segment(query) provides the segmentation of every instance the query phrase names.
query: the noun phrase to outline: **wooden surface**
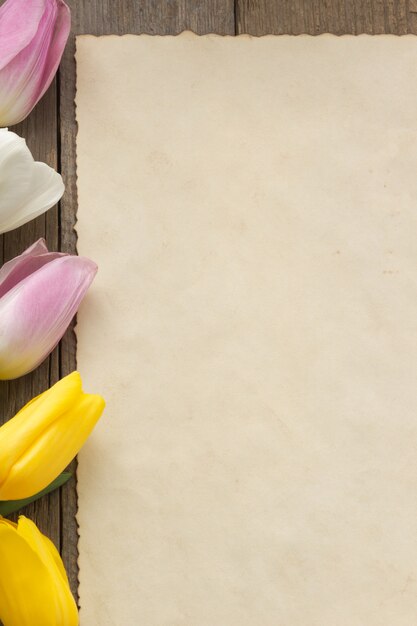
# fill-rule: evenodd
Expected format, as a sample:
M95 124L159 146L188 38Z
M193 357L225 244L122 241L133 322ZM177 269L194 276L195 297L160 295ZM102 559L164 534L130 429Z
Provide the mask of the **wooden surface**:
M13 130L25 137L36 158L46 162L62 171L66 186L66 192L59 207L19 229L2 236L0 249L3 262L10 259L40 237L45 237L51 249L60 249L67 252L76 252L76 237L73 230L76 216L77 202L75 162L75 137L76 133L74 103L75 85L75 65L74 60L75 34L90 33L98 35L131 33L176 34L187 28L199 34L213 32L232 35L242 33L258 35L270 33L277 34L364 33L392 33L396 34L417 33L417 0L235 0L124 0L69 0L73 18L73 31L64 56L59 75L47 94L28 119ZM75 517L77 504L75 480L60 491L27 508L24 512L36 521L42 530L52 538L62 553L74 593L77 589L77 527ZM27 401L76 368L76 348L73 330L69 330L61 344L47 361L33 373L19 380L0 384L1 420L7 420Z

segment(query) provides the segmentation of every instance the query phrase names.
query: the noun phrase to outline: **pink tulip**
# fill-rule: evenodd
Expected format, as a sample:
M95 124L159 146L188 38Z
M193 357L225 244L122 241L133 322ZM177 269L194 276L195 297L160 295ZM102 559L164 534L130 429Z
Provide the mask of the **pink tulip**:
M90 260L86 258L48 251L45 242L41 239L19 256L5 264L0 270L0 379L4 380L16 378L25 374L37 367L55 347L63 335L80 304L97 271L97 266Z
M0 8L0 127L10 126L19 122L27 116L46 91L53 79L58 68L70 30L70 11L63 0L7 0Z

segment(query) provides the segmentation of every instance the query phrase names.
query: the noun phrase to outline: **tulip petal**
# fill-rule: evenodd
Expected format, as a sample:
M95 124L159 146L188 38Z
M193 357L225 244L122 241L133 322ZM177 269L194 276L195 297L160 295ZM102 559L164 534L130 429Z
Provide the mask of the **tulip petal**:
M44 8L42 16L39 22L37 32L27 46L18 53L0 72L0 121L4 116L9 127L24 118L33 107L36 102L35 95L39 91L39 87L47 57L49 47L52 37L57 11L55 2L48 0L44 0Z
M47 626L56 626L56 622L52 622L52 615L48 621L44 622L43 609L40 599L49 596L49 581L45 567L37 555L27 545L26 541L14 530L9 526L0 521L0 557L2 565L0 569L0 615L3 622L8 626L21 626L25 624L30 624L30 619L35 620L31 623L43 624Z
M19 499L19 495L12 494L10 498L3 489L6 480L14 463L33 445L42 432L63 414L69 411L82 393L82 385L81 378L78 372L74 372L62 379L51 388L35 398L21 409L16 416L0 427L0 500ZM31 494L26 494L22 497L28 497L37 493L36 489Z
M19 266L22 261L28 258L35 258L41 255L48 253L48 249L45 241L42 237L33 244L22 253L11 260L7 262L1 267L0 272L0 286L4 281L14 270L16 266Z
M0 233L9 231L40 215L56 204L63 195L65 188L61 176L51 168L43 163L35 162L24 140L6 129L0 129Z
M0 8L0 70L2 69L27 46L34 38L38 29L40 21L44 12L45 0L34 2L29 2L26 0L7 0Z
M36 4L43 6L41 18L37 21L37 29L30 39L26 46L21 48L0 70L0 125L10 125L15 124L25 118L49 86L57 70L70 30L70 13L68 8L62 0L38 0L37 4L31 1L28 6ZM12 0L20 5L22 0ZM20 11L25 12L23 6Z
M45 265L22 281L3 296L0 303L0 379L8 379L20 376L35 368L52 351L63 335L80 304L97 271L97 266L89 259L73 256L63 256Z
M57 71L71 28L71 15L68 7L63 0L57 0L57 6L58 12L51 42L50 43L47 58L38 92L34 94L34 98L33 107L44 94L50 85Z
M57 258L64 256L64 253L50 252L49 253L44 239L40 239L18 256L3 265L0 270L0 298L25 278L39 269L44 265Z
M33 491L38 492L51 482L57 475L61 473L76 455L91 433L102 413L104 408L104 401L100 396L84 394L70 410L44 430L36 440L13 465L5 482L0 488L1 497L7 499L27 497ZM27 476L31 476L28 482ZM59 455L55 452L59 450Z
M65 583L69 586L69 582L67 574L63 563L59 553L52 541L46 536L42 536L46 548L49 552L54 562L57 569Z
M6 626L56 626L60 624L67 626L77 626L79 622L77 608L66 581L51 549L35 525L25 518L21 517L17 526L0 519L0 618Z
M32 168L30 184L31 186L30 196L25 198L24 201L15 212L11 220L7 222L3 222L0 227L2 232L6 232L19 227L44 213L58 202L64 193L65 189L61 176L54 170L43 162L34 162Z
M47 567L51 571L56 575L61 576L64 583L68 585L68 579L63 564L55 547L49 539L40 533L36 525L27 518L20 515L18 525L18 532L27 542L30 547L38 554L43 562Z

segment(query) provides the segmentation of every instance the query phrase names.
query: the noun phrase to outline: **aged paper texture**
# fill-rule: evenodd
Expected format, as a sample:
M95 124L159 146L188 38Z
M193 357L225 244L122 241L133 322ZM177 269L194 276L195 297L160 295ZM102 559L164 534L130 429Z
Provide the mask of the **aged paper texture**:
M177 37L78 37L77 117L78 121L79 251L99 263L98 279L78 318L78 364L88 390L102 393L108 400L105 416L79 458L79 497L81 624L87 626L412 626L417 623L417 43L414 37L199 37L187 33Z

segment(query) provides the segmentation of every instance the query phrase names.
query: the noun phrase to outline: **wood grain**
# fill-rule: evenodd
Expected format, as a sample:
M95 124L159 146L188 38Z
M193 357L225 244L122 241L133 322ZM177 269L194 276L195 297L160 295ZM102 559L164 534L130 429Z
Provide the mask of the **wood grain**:
M390 33L398 35L417 32L417 16L413 12L408 0L236 0L236 20L238 33L249 33L257 36L268 33L277 34L291 34L296 35L304 33L315 35L328 32L339 35L346 34L353 34L357 35L361 33L375 34Z
M57 80L28 119L14 130L25 137L36 158L61 170L67 187L59 208L51 209L48 214L0 238L0 256L4 262L19 253L39 237L44 236L51 248L74 253L76 249L75 225L77 204L75 146L76 131L74 102L76 70L74 56L76 34L90 33L95 35L132 33L175 34L188 29L200 34L215 32L223 34L250 33L254 35L308 33L313 35L329 32L340 35L346 33L394 34L417 33L417 6L415 0L235 0L113 0L70 0L73 28ZM29 507L25 510L53 540L62 553L73 591L77 593L77 545L78 533L75 515L77 507L76 485L74 480L56 493ZM76 343L72 327L50 358L34 372L19 380L0 384L1 421L7 420L27 401L76 368Z

